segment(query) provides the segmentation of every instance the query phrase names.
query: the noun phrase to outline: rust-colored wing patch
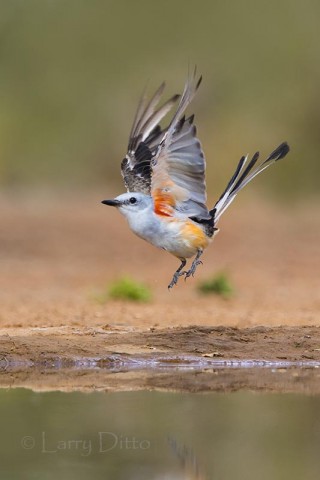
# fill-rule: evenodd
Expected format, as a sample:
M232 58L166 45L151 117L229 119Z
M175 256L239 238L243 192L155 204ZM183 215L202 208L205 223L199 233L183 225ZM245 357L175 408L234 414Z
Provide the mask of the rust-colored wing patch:
M153 195L154 203L154 212L158 215L169 217L173 217L174 213L175 200L173 196L170 192L168 192L164 191L164 189L159 188L154 191Z
M174 216L174 208L177 206L177 202L181 202L187 198L188 198L188 192L184 188L180 187L170 180L168 176L167 172L163 171L164 172L158 171L155 175L153 180L155 187L152 192L152 196L154 200L154 209L155 213L159 215L170 216Z

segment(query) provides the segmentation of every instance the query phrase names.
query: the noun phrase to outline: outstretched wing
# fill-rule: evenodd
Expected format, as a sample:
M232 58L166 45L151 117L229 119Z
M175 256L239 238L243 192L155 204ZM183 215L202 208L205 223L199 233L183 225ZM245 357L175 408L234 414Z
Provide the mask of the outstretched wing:
M202 76L196 82L196 70L193 75L187 81L176 112L169 126L163 134L163 138L156 152L151 161L152 174L151 181L151 194L154 200L155 212L160 215L173 216L177 211L189 217L193 217L199 220L211 218L206 205L205 170L205 160L200 143L196 135L196 128L193 122L193 115L187 118L182 116L184 111L192 100L201 82Z
M159 108L157 108L166 84L164 82L159 88L148 103L144 94L141 98L136 112L129 139L127 155L122 162L121 166L121 170L127 190L132 191L150 194L151 176L151 162L164 135L165 131L161 129L159 123L162 119L170 110L179 97L179 95L175 95Z

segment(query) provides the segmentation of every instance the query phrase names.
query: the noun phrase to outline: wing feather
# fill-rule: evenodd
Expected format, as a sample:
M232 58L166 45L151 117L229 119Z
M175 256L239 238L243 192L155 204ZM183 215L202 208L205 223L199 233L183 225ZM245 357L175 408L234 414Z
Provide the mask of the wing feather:
M129 144L138 137L142 126L145 122L149 114L149 117L154 111L154 109L158 102L159 102L165 87L165 82L163 82L157 90L149 102L147 103L145 92L143 94L139 102L136 114L134 120L132 128L130 133L128 149L129 150L131 149L132 145Z
M179 95L174 95L157 110L157 106L161 98L166 83L162 83L148 103L145 94L140 99L131 130L128 145L127 155L123 160L121 164L121 170L125 185L128 191L140 192L150 194L151 174L151 161L166 130L162 130L159 123L162 119L170 110L179 97Z
M186 119L183 113L193 98L201 82L201 76L196 82L196 70L193 75L187 81L176 112L166 132L156 154L152 160L152 174L151 193L155 202L155 210L159 213L157 201L163 205L164 201L161 195L162 192L171 208L172 216L177 211L186 215L203 219L210 219L210 214L206 206L205 167L205 160L201 145L197 137L196 128L193 122L193 115Z

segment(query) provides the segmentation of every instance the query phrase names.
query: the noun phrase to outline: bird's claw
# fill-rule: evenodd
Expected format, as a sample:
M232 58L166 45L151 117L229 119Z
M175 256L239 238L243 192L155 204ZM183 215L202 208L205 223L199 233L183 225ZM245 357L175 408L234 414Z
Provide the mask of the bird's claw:
M168 286L169 291L174 286L177 284L179 277L184 275L186 272L184 271L182 272L176 272L173 276L172 280Z
M182 262L179 268L175 273L168 287L169 291L175 285L176 285L180 276L184 276L186 282L186 279L190 277L191 275L194 276L197 266L203 263L199 258L202 253L203 252L199 250L197 255L192 264L190 269L181 271L183 267L184 267L186 263L185 259L182 259Z
M204 263L200 260L197 260L193 262L190 269L187 271L182 272L185 274L185 280L191 276L194 277L195 272L198 265L203 264Z

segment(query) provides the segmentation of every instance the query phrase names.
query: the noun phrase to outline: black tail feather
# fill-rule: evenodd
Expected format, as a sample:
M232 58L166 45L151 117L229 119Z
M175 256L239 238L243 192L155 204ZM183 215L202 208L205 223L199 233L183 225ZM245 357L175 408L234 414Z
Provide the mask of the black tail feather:
M255 153L245 169L243 169L248 157L242 157L239 162L235 172L232 177L223 193L210 212L213 219L213 225L217 222L224 211L231 203L239 191L256 176L272 164L285 157L290 150L289 145L285 142L281 143L263 162L256 166L259 156L259 152Z
M284 142L276 148L263 163L265 164L266 163L272 160L277 161L285 157L288 153L290 149L288 144L286 143L288 142Z
M237 190L248 175L250 171L252 171L253 168L257 161L259 157L259 152L256 152L247 166L236 183L232 188L230 192L231 195L235 190Z
M221 195L218 201L222 199L222 198L229 189L231 189L232 186L238 177L239 174L242 169L243 166L246 161L246 157L244 155L240 160L239 162L236 170L229 182L226 188ZM213 210L210 212L211 213Z

